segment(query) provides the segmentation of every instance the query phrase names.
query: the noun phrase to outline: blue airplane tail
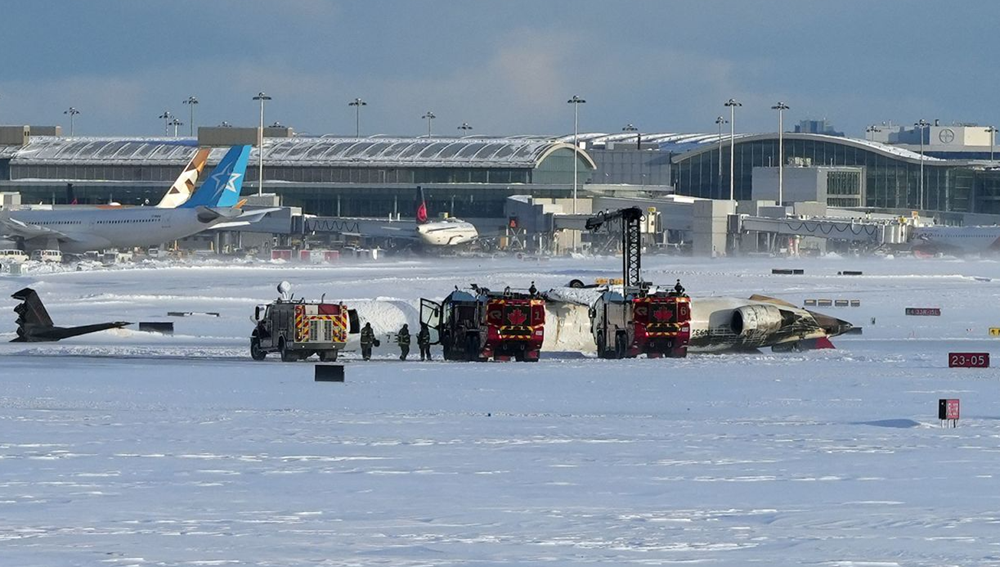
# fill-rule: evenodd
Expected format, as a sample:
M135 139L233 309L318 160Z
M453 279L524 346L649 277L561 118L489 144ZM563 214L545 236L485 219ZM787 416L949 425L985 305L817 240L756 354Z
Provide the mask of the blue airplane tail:
M236 205L239 199L251 149L249 145L233 146L211 173L203 185L197 189L188 201L183 204L178 208L194 208L199 206L216 207L232 207Z

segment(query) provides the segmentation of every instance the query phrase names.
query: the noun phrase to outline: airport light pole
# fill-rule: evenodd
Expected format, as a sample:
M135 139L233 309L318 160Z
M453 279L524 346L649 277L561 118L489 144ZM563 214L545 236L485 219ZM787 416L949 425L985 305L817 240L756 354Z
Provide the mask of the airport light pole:
M260 91L253 99L259 101L260 105L260 117L258 133L258 153L259 171L258 196L262 195L263 181L263 159L264 155L263 140L264 116L264 110L265 102L273 98Z
M194 118L194 113L195 105L200 104L197 98L193 96L189 96L189 97L181 103L189 105L190 114L189 117L190 137L194 137L194 129L195 125Z
M362 106L366 106L368 103L360 98L355 98L353 101L349 102L349 106L355 107L356 113L356 138L360 138L360 110Z
M735 175L734 168L734 151L735 129L735 108L742 105L741 103L731 98L723 105L729 107L731 112L730 123L731 130L730 137L730 201L734 200Z
M586 101L574 94L573 97L566 102L572 104L574 109L574 150L573 163L574 165L572 209L573 214L577 214L578 169L578 158L577 153L579 149L578 139L579 131L578 109L580 104L586 103Z
M422 119L426 119L427 121L428 134L427 135L429 139L432 135L432 122L437 116L431 111L427 111L422 117Z
M990 159L991 165L994 161L994 151L995 135L998 129L992 125L986 128L986 132L988 132L990 136Z
M173 126L174 130L173 131L173 137L177 138L178 132L178 126L182 125L184 124L180 120L175 117L173 117L171 121L170 120L169 125Z
M169 120L174 117L169 111L165 111L157 118L164 120L164 134L165 136L169 134Z
M783 141L783 111L791 108L783 102L780 101L775 105L770 108L778 111L778 118L779 150L778 154L779 168L778 206L783 206Z
M625 127L621 128L623 132L636 132L636 148L637 150L641 149L641 133L632 123L628 123Z
M919 129L920 154L919 183L918 181L919 197L918 201L919 205L919 210L923 212L924 206L924 129L931 124L922 119L913 125Z
M66 114L64 115L69 115L70 119L70 138L74 137L74 117L81 112L73 107L71 107L62 113Z
M721 198L722 190L722 158L723 160L722 151L722 125L730 122L722 116L718 116L715 121L718 128L718 136L717 140L718 144L718 190Z
M473 127L466 122L464 122L456 129L464 131L465 132L473 129Z

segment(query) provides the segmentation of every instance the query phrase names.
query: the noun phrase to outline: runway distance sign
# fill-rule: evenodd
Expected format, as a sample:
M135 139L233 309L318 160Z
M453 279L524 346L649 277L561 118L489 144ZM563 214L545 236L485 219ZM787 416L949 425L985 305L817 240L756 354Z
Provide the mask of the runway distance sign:
M943 421L948 420L956 420L960 419L960 399L939 399L938 419Z
M948 363L950 368L960 367L961 368L988 368L990 365L990 357L989 353L949 353Z
M993 337L1000 337L1000 327L993 327L989 328L989 335Z

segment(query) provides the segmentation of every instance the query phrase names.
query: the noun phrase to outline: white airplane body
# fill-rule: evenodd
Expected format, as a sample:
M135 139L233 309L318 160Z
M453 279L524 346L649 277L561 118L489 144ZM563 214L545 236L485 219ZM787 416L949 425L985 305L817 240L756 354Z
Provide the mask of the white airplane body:
M136 208L38 211L23 211L0 215L0 221L7 234L24 238L28 248L47 249L58 249L63 252L76 253L113 248L125 248L151 246L192 235L239 216L240 210L231 208L216 209L205 207L190 209L161 209L153 207L134 207Z
M1000 226L946 227L922 227L914 228L911 238L911 242L915 253L931 254L944 253L963 255L968 254L987 254L1000 253Z
M381 238L414 242L426 248L437 249L459 246L471 243L479 238L478 231L472 223L455 218L429 219L422 188L418 185L415 208L416 218L414 225L407 221L398 221L390 219L355 217L327 217L317 218L306 215L306 231L329 232L371 238Z
M479 237L478 232L474 225L466 221L453 218L447 218L416 225L417 236L424 245L438 247L456 246L473 242Z

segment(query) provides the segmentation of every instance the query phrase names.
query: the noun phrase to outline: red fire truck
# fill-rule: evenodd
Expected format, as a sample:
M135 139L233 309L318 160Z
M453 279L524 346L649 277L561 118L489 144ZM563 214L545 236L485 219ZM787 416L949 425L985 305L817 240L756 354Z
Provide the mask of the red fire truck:
M605 227L614 236L620 236L623 259L622 287L609 286L590 308L591 327L597 346L598 356L605 358L625 358L645 354L649 357L686 357L690 335L691 306L689 298L678 280L673 291L652 291L649 283L643 282L640 276L642 244L641 223L644 211L636 207L613 211L600 212L586 221L586 228L594 233Z
M662 357L685 357L690 337L690 298L681 292L667 292L659 291L652 293L641 286L619 289L610 289L604 292L591 308L590 317L598 354L601 358L617 358L634 357L644 353L651 358Z
M473 285L471 290L455 290L440 303L421 298L421 321L430 327L432 344L442 344L445 360L469 361L506 360L513 358L518 361L537 362L544 338L545 300L533 290L525 292L508 289L498 293Z

